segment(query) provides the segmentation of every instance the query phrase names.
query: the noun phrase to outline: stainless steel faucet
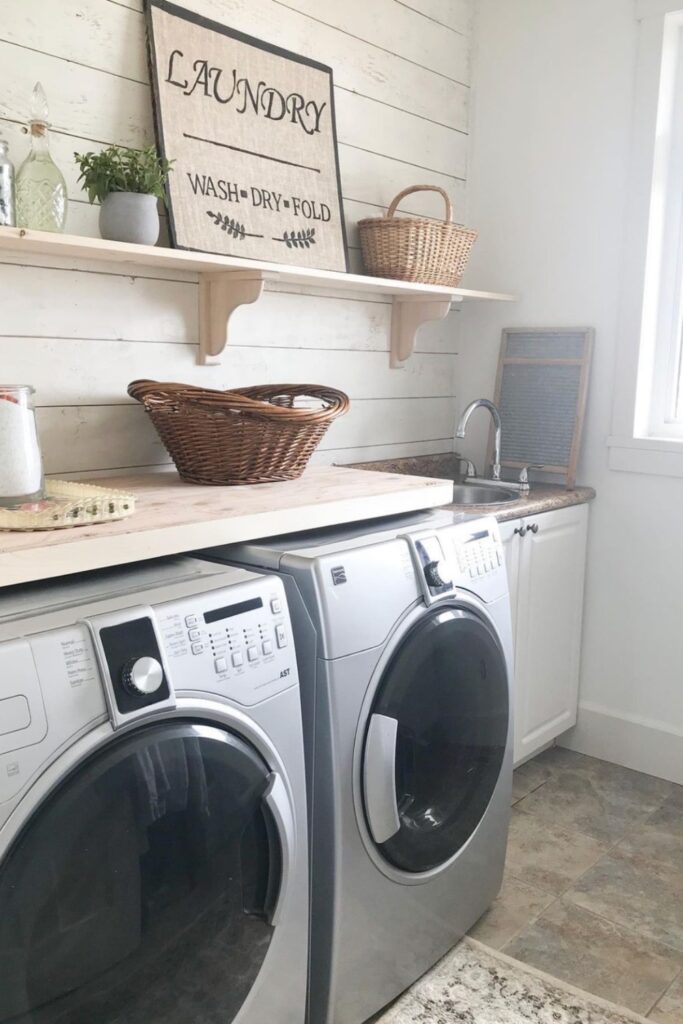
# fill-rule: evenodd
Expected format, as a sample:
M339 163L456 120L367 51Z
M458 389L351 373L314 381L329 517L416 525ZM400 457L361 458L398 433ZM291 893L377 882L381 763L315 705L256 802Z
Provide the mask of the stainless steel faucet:
M475 465L468 459L463 459L467 465L465 483L475 481L479 486L502 487L518 492L523 495L528 495L530 488L528 469L544 469L542 465L529 465L522 468L517 482L508 481L502 482L500 478L501 470L501 450L502 428L499 410L494 403L486 399L478 399L471 402L464 411L457 425L455 437L461 439L465 437L467 424L472 413L479 407L485 407L490 413L495 427L492 479L481 478L477 477Z
M490 413L493 420L495 430L492 475L493 481L500 481L501 442L502 428L500 414L495 404L487 399L482 398L473 401L466 407L457 425L455 437L461 439L465 438L467 424L473 412L480 407L486 408Z

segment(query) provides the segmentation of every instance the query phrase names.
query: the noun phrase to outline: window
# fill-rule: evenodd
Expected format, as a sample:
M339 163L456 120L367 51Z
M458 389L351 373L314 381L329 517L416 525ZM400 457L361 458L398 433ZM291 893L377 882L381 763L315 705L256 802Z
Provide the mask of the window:
M683 217L683 12L668 13L664 19L655 137L649 229L635 423L635 433L644 437L683 438Z
M626 217L618 359L614 394L613 435L609 440L611 468L664 475L683 475L683 0L636 0L638 27L638 50L629 194Z

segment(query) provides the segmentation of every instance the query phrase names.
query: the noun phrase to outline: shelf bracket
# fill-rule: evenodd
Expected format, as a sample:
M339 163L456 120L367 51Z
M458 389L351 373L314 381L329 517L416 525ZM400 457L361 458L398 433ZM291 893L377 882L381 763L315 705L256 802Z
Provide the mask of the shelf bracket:
M390 368L400 368L413 352L417 332L424 322L444 319L448 314L452 299L447 299L418 296L405 298L396 296L393 300L391 331Z
M228 342L229 321L232 314L239 306L257 301L261 296L264 285L264 273L257 271L233 272L235 271L201 273L199 281L199 352L198 361L200 365L215 365Z

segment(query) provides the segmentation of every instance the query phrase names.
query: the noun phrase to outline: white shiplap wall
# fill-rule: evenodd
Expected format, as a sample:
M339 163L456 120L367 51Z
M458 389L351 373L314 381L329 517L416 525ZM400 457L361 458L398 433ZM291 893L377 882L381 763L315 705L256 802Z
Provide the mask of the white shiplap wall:
M421 331L416 353L403 370L388 369L390 306L378 297L336 296L271 286L257 305L238 310L231 322L231 341L219 367L197 368L197 284L194 275L141 269L134 279L110 265L67 264L32 257L30 266L6 258L0 265L0 379L35 384L47 472L73 474L164 464L168 459L140 408L126 398L126 384L140 376L226 387L273 381L311 381L336 385L351 394L352 412L332 427L317 460L341 462L452 449L458 313ZM356 220L377 215L399 189L422 180L445 186L464 220L469 87L470 0L185 0L183 5L235 28L329 63L334 70L341 173L353 268L359 268ZM17 167L29 147L24 124L34 81L41 80L51 102L52 152L66 177L70 196L67 232L97 235L97 208L88 206L77 184L72 152L98 149L111 143L138 147L154 140L141 0L3 0L0 21L0 127ZM410 197L406 210L436 214L438 198Z

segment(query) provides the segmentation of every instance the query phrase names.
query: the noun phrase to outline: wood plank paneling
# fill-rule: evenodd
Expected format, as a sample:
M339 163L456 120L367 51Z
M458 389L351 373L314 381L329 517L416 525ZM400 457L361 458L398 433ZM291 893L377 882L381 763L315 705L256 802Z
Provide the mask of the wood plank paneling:
M339 149L345 214L350 244L357 246L356 222L363 217L380 216L394 195L408 184L424 178L445 188L452 197L457 209L462 209L465 194L464 181L454 176L425 170L410 163L381 154L366 152L340 143ZM79 170L74 159L74 152L100 151L109 142L99 143L53 130L51 137L51 151L66 180L69 197L69 232L99 236L97 221L99 210L97 204L91 208L78 180ZM9 142L13 160L18 168L30 149L30 143L22 125L0 119L0 132ZM440 215L440 200L417 194L406 199L400 208L405 212L420 215Z
M28 120L32 90L37 79L41 82L49 99L51 124L58 131L82 138L139 148L152 142L152 116L149 87L124 78L119 78L88 67L68 63L61 59L0 41L0 65L2 72L0 95L0 117L23 124Z
M344 199L344 210L349 246L359 248L357 223L361 218L381 216L392 198L407 183L412 183L422 176L445 187L453 197L457 216L462 209L465 193L464 182L453 177L424 171L404 162L399 162L380 154L361 153L343 145L339 150L343 154L341 162L346 175L342 180ZM68 233L99 237L99 204L90 205L78 181L79 171L74 159L74 152L100 151L105 144L53 131L51 135L51 151L66 180L69 199L66 229ZM8 140L13 160L18 168L29 151L30 143L25 129L19 124L0 119L0 134ZM402 211L419 215L439 215L442 203L435 197L417 195L408 197L401 206ZM162 211L162 239L167 235L165 217ZM351 188L362 195L363 199L349 197Z
M468 137L465 132L377 102L360 95L338 90L335 103L338 138L343 143L376 152L443 173L466 178Z
M459 81L452 81L432 71L328 26L270 0L255 3L251 0L185 0L186 7L259 38L275 42L297 53L305 53L332 67L336 84L342 87L439 122L466 129L469 88L463 84L467 77L466 69L462 70Z
M421 13L427 18L431 19L443 26L449 27L455 31L464 34L470 33L472 26L474 0L394 0L401 5Z
M326 380L350 393L352 412L332 427L315 459L320 463L341 462L452 450L460 313L426 325L418 337L416 354L400 372L388 368L391 305L380 296L331 295L320 289L271 284L257 305L238 310L231 324L231 342L219 367L198 367L195 363L198 328L196 275L142 267L133 277L120 266L73 261L57 266L45 257L32 257L28 266L7 258L1 263L4 303L0 329L0 360L10 378L32 381L38 390L38 417L48 473L81 475L168 463L168 458L143 410L126 398L126 383L138 376L185 380L220 387L267 381ZM419 180L445 186L456 203L456 215L464 216L469 90L469 0L349 0L343 5L324 0L187 0L185 5L237 29L319 59L333 66L342 182L352 267L360 267L356 221L380 214L397 191ZM0 22L0 126L18 166L29 148L25 127L33 82L41 79L51 103L53 155L66 176L70 196L69 231L97 237L98 207L88 205L78 183L73 151L97 150L111 143L139 147L154 139L141 0L24 0L7 4ZM407 199L405 213L440 215L437 196Z
M442 185L450 192L455 200L463 194L462 165L457 159L454 166L460 173L445 174L432 170L426 171L405 157L419 158L420 149L403 147L404 157L396 158L380 152L366 151L340 143L340 161L342 176L342 189L346 202L358 202L368 204L361 210L345 209L347 220L354 222L362 216L372 216L384 209L394 194L402 188L405 182L412 183L425 177L431 182ZM115 139L108 139L101 142L54 130L51 133L51 154L65 176L70 203L77 202L90 205L78 179L80 172L74 158L74 152L98 152ZM23 125L0 118L0 134L8 140L13 161L18 168L30 151L30 139ZM402 209L417 214L430 212L429 202L418 196L407 198ZM396 132L410 137L401 126L397 126ZM437 212L431 200L431 213ZM382 142L380 133L374 144ZM465 138L455 133L450 133L456 138ZM443 163L447 166L449 161L444 158Z
M248 0L229 6L223 1L213 5L213 18L231 27L239 27L235 20L239 15L252 17L252 24L264 27L273 42L273 16L287 19L287 10L341 32L368 46L375 47L453 80L468 85L470 66L469 47L466 40L442 31L437 22L425 17L412 6L397 4L395 0L349 0L343 5L331 0L260 0L260 11L248 11L258 5ZM5 5L0 30L0 39L141 82L147 81L148 73L144 34L141 29L142 4L105 3L101 0L59 0L60 18L58 24L45 17L45 0L22 0L18 3ZM449 9L458 5L451 0L445 0ZM466 24L466 17L454 18Z
M42 15L45 0L26 0L10 7L0 23L0 39L30 47L50 56L91 67L94 60L98 69L130 78L139 83L148 83L148 77L142 20L116 4L106 4L105 0L69 1L58 31ZM462 131L435 122L348 90L337 89L335 100L339 141L414 163L417 152L421 166L461 177L465 174L467 141ZM18 121L24 121L26 114L26 95L20 92L11 109ZM125 14L131 23L119 24L119 14ZM64 129L76 136L76 124ZM109 131L105 141L119 141ZM115 19L105 18L109 10L115 12ZM98 27L90 36L91 25Z
M448 438L417 442L362 446L354 448L326 449L315 451L310 464L323 465L346 465L354 463L449 452L453 450L453 440ZM90 480L93 476L92 470L47 474L61 478ZM114 468L106 470L97 470L98 477L117 477L122 470ZM167 472L168 464L144 467L145 471L154 472Z
M16 379L32 381L37 393L37 404L44 406L129 403L126 390L130 380L142 378L158 379L158 368L163 365L165 378L200 385L206 382L206 369L196 364L196 347L189 345L77 339L25 338L19 343L12 343L12 374ZM287 349L232 345L226 350L224 361L213 373L212 386L219 388L247 386L259 383L294 383L310 379L340 388L349 394L352 400L449 397L453 391L454 362L450 354L416 354L405 372L391 372L385 351L291 348ZM8 342L0 340L0 354L4 355Z
M333 67L336 84L346 89L439 122L466 130L468 97L468 69L462 66L456 81L380 48L365 45L355 38L269 0L255 4L247 0L186 0L185 6L222 23L298 52L312 55ZM47 19L36 14L22 22L21 15L11 17L14 24L9 31L0 31L0 38L11 37L13 43L0 45L0 59L13 69L13 85L0 101L16 114L24 110L23 99L27 94L21 69L17 67L17 53L12 58L12 45L21 57L22 47L31 47L33 55L25 73L31 77L31 66L39 70L40 79L51 94L53 60L69 72L62 84L68 86L73 82L90 86L96 103L105 91L95 85L101 68L120 81L109 87L131 103L135 95L134 85L147 90L147 80L143 18L137 15L137 32L130 22L130 12L101 0L83 0L79 5L69 0L70 17ZM88 46L86 17L77 17L77 8L87 12L88 18L103 26ZM69 123L55 94L54 124L64 127ZM121 32L124 40L112 47L111 38ZM95 139L103 136L79 129L77 133ZM126 115L128 104L115 111ZM29 0L39 10L40 2ZM79 112L87 118L88 109Z
M37 268L16 264L3 266L2 273L5 302L0 327L0 333L7 338L30 335L44 338L119 339L134 341L198 342L196 284L83 272ZM26 307L26 295L33 295L30 313Z
M142 407L131 404L52 407L38 409L37 416L46 472L54 474L168 464L170 460ZM355 448L405 443L449 437L454 425L454 400L450 398L357 401L348 415L333 423L321 446L321 450Z
M76 270L1 263L4 294L3 314L0 324L0 357L3 362L22 350L13 344L19 338L26 338L26 348L33 339L77 339L196 345L198 341L197 285L193 282L163 281L155 278L102 273L88 269ZM247 308L236 313L231 325L231 346L387 352L391 310L389 302L309 293L303 302L301 293L271 284L259 303L259 316ZM432 321L418 337L417 351L455 353L457 342L456 326L458 313L454 311L445 321ZM26 308L26 294L34 296L29 319ZM199 368L199 379L205 380L207 368Z
M311 460L313 464L326 465L343 465L358 462L372 461L432 454L437 454L453 451L453 442L451 438L444 438L425 441L413 442L405 442L401 444L370 445L353 448L333 449L325 449L316 451Z
M469 83L469 45L464 37L445 32L435 22L427 21L409 7L402 7L393 0L346 0L345 4L334 0L279 0L282 6L296 10L326 24L441 74L447 78Z

